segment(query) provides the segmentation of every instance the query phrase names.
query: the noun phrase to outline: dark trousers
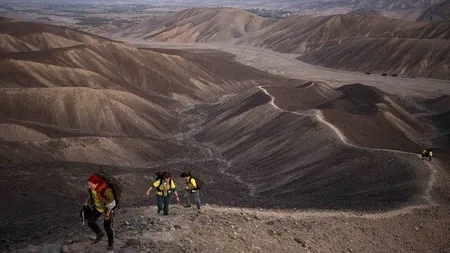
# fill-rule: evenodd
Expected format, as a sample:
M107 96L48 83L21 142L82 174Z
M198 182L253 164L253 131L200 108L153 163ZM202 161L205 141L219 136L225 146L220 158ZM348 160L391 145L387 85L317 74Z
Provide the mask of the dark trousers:
M423 154L422 152L422 159L426 157L430 160L428 161L431 161L431 156L428 154Z
M168 215L169 209L170 194L166 195L168 196L163 196L157 195L157 212L158 214L163 210L164 215Z
M191 206L191 196L192 196L198 209L200 209L201 202L199 192L199 190L198 190L194 192L188 190L188 191L185 192L184 197L187 206Z
M96 223L97 219L102 215L96 208L93 208L88 219L87 223L90 228L98 235L102 233L101 229L100 228ZM112 247L113 243L114 237L113 239L112 221L113 217L111 216L112 217L108 220L104 220L103 224L108 238L108 245Z

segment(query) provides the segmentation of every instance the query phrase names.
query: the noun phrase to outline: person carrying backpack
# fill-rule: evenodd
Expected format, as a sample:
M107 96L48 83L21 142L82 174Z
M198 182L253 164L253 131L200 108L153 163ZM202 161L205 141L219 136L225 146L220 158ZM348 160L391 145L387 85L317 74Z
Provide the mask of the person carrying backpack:
M201 185L199 180L193 177L192 176L190 172L184 172L179 176L185 178L186 182L186 188L185 186L186 192L185 190L184 198L186 202L185 208L191 207L191 196L192 196L196 204L198 210L199 209L200 211L201 206L201 202L199 193Z
M176 189L176 185L174 181L173 181L169 172L165 172L161 175L157 174L158 175L150 188L147 190L146 195L149 196L152 189L156 189L157 201L157 214L160 214L162 210L164 215L169 215L169 203L172 192L175 194L177 202L179 202L179 197Z
M433 156L433 152L431 148L427 149L424 149L421 154L422 155L421 158L422 159L426 157L430 159L428 160L431 161L431 159Z
M89 196L84 205L92 207L87 219L87 223L90 228L96 233L96 237L94 241L94 244L98 243L104 235L100 228L96 223L97 219L104 213L104 221L103 225L107 235L108 239L108 250L113 250L114 237L112 227L113 211L116 206L116 197L113 190L110 186L107 181L98 174L94 173L89 177L88 182L88 188Z

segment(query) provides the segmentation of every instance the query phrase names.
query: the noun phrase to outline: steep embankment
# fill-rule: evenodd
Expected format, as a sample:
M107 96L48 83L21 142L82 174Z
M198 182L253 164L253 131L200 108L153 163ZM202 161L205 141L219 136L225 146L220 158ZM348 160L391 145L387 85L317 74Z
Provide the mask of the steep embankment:
M382 143L376 138L366 138L358 144L358 127L366 127L367 133L377 129L376 122L380 118L374 118L371 111L360 112L369 118L371 123L363 126L357 126L360 119L354 118L344 125L339 125L348 136L338 135L334 126L327 123L328 116L336 114L345 115L351 107L345 106L328 115L326 109L322 113L312 110L292 112L280 109L276 104L275 97L270 93L278 87L269 87L261 89L252 89L222 104L208 108L209 120L197 136L199 140L210 141L219 147L223 155L232 165L227 172L235 174L248 186L250 194L263 197L264 201L279 207L306 207L368 209L381 209L413 203L420 203L421 195L427 191L426 182L430 179L428 167L419 160L415 154L358 147L360 145L368 147L389 148L399 143L393 142ZM384 140L395 138L404 141L398 148L408 150L415 143L410 140L385 117L386 129L379 132ZM345 100L345 89L342 96L335 98L339 91L329 94L329 102ZM367 110L367 105L363 105L355 102L353 109ZM387 112L396 107L392 101L391 109L388 104L380 107ZM314 93L324 97L320 93L324 88L319 87ZM362 101L365 97L356 95L353 99ZM390 111L400 118L405 117L396 112ZM330 122L338 123L337 118L332 118ZM284 97L277 97L282 102ZM306 106L300 102L299 107Z

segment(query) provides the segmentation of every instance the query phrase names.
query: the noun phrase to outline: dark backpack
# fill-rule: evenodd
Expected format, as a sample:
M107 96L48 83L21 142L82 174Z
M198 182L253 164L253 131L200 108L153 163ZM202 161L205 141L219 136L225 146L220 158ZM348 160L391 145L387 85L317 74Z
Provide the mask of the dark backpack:
M197 187L195 190L198 190L202 188L205 184L204 182L197 177L192 176L192 170L189 170L188 173L188 175L196 181Z
M196 189L200 189L205 185L204 182L197 177L190 177L192 178L196 181L197 187Z
M198 190L202 188L205 184L204 182L197 177L192 176L192 172L190 169L188 172L188 175L196 181L197 187L195 190Z
M108 186L113 192L116 203L116 206L113 208L115 209L119 207L119 204L122 193L123 186L121 182L114 177L110 175L102 170L100 170L94 173L100 177L106 182L108 183Z
M155 181L163 179L163 172L156 172L156 176Z

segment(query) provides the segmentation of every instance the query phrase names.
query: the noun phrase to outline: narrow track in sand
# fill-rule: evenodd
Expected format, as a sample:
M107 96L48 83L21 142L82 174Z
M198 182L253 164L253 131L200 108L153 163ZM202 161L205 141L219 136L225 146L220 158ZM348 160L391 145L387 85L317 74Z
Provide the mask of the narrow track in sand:
M424 190L423 199L428 203L426 204L405 207L403 208L379 213L365 214L360 214L353 212L324 212L318 211L313 213L307 212L285 213L290 216L300 216L300 217L312 215L314 216L320 214L323 216L347 216L358 217L362 216L370 218L379 218L405 214L409 213L416 209L422 209L439 205L433 200L431 192L436 181L437 168L432 163L426 162L424 161L428 167L430 172L430 178ZM414 156L414 158L418 159L419 154L397 150L388 149L372 148L360 146L351 143L347 138L336 126L325 120L325 118L321 111L316 109L311 112L302 112L285 110L279 107L275 103L275 97L262 87L258 86L259 89L272 99L268 102L276 109L282 112L292 113L296 115L312 117L329 128L338 138L344 145L354 148L368 150L386 152L394 153L403 155Z

